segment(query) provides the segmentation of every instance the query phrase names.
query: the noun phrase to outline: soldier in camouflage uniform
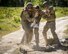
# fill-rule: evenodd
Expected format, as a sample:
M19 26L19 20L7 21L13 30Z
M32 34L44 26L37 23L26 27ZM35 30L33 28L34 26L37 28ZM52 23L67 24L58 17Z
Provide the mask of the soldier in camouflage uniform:
M32 27L34 28L34 32L35 36L36 46L39 46L39 25L43 12L40 8L39 6L35 6L35 11L34 22L33 21Z
M39 6L33 7L34 6L30 3L29 2L25 10L23 10L23 12L21 14L21 20L22 26L25 32L23 38L21 42L22 43L26 42L26 44L29 44L31 42L33 34L33 30L34 28L34 32L36 41L36 46L39 46L39 23L41 19L42 13L43 13ZM30 6L29 5L33 6L31 8L33 9L29 12L28 10Z
M31 2L29 2L26 7L25 10L22 11L21 16L21 20L22 28L23 28L25 32L22 40L21 43L29 44L31 42L33 33L33 27L32 29L31 25L33 22L33 18L35 13L34 10L33 6Z
M46 43L46 47L47 46L49 45L47 39L47 33L48 29L51 29L51 32L53 36L56 43L60 45L60 43L57 35L55 31L56 30L56 26L54 25L56 25L55 21L56 17L55 12L52 6L49 6L48 2L46 1L44 4L46 10L45 13L45 17L47 21L45 26L44 27L43 31L43 35L45 39Z

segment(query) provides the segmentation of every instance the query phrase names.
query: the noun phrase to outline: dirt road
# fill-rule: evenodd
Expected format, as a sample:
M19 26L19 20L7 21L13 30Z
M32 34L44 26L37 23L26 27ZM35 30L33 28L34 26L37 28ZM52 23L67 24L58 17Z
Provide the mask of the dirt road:
M17 52L17 50L16 51L14 51L17 48L17 44L20 43L20 42L23 36L24 30L22 30L22 28L20 30L13 32L9 34L4 36L4 37L2 37L2 41L0 42L0 54L5 53L5 52L8 53L9 52L9 54L17 54L16 52ZM62 17L56 20L56 26L57 28L56 28L56 33L57 33L57 35L58 35L59 39L62 39L64 37L65 34L63 33L65 29L66 31L67 27L66 26L68 25L68 16L65 17ZM45 52L43 51L41 52L41 51L30 52L29 54L68 54L68 52L67 51L63 51L63 50L52 51L52 52ZM46 22L42 22L40 23L40 28L39 28L40 30L39 30L39 33L40 33L40 46L43 46L44 45L44 39L43 39L43 35L42 35L43 28L46 23ZM48 35L49 37L52 37L52 34L51 34L50 30L48 31ZM34 41L34 36L32 42ZM11 52L14 52L14 53L11 53ZM10 51L10 52L9 52Z

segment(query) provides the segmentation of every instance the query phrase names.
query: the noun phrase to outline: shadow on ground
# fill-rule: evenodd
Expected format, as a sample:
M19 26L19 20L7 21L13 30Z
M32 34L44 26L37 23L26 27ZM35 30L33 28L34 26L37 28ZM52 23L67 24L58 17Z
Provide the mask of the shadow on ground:
M38 51L47 52L56 52L57 50L68 51L68 46L56 46L52 47L54 46L48 47L49 48L38 46L40 47L33 46L34 51Z

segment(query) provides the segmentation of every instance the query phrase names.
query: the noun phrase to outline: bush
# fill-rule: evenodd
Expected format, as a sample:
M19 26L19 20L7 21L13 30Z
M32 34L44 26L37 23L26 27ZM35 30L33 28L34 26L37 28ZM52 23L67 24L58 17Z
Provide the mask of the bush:
M56 16L58 17L60 17L63 16L61 17L66 16L68 15L68 8L66 7L56 7Z
M13 7L12 8L10 7L6 8L8 7L0 7L0 36L4 35L11 32L19 29L20 23L20 17L19 17L22 10L22 8L16 7L17 8Z

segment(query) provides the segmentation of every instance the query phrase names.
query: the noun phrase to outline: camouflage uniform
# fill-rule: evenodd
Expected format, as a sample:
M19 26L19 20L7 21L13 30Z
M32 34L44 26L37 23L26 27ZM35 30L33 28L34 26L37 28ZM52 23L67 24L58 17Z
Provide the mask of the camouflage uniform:
M43 11L42 13L42 9L41 11L39 7L38 11L35 12L34 23L34 31L36 43L37 46L39 46L39 25L42 15ZM38 7L40 6L35 6Z
M21 43L22 43L26 42L24 43L29 44L31 42L33 33L33 27L32 29L31 25L33 21L34 13L33 11L30 15L27 11L28 10L23 10L21 14L21 20L22 28L23 28L25 32L22 40Z
M51 29L51 32L53 36L56 43L60 43L57 35L55 31L56 30L56 26L54 25L56 25L55 21L56 17L55 12L53 9L53 7L49 7L49 10L47 11L46 9L46 14L45 12L47 23L46 21L46 25L44 27L43 31L43 35L45 39L46 43L47 46L48 44L47 37L47 33L48 29ZM49 13L47 12L49 11Z

